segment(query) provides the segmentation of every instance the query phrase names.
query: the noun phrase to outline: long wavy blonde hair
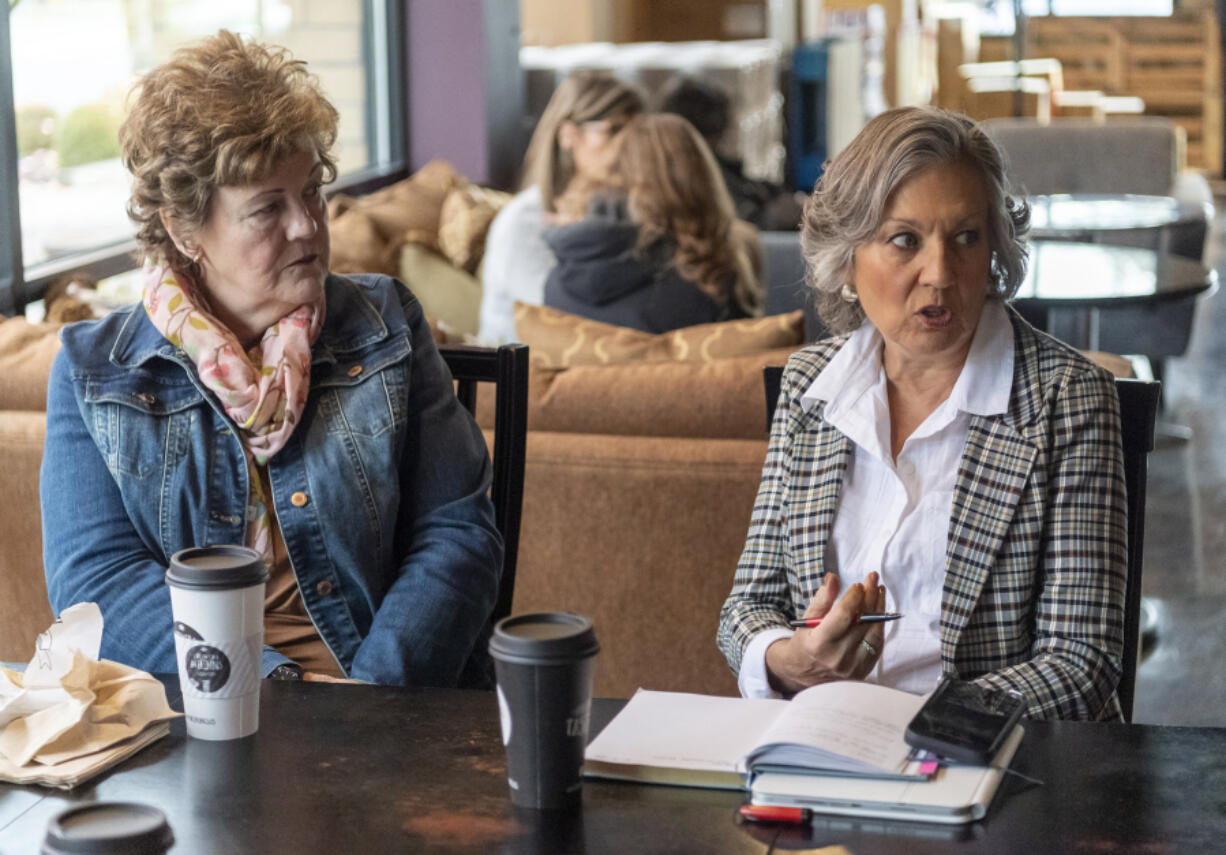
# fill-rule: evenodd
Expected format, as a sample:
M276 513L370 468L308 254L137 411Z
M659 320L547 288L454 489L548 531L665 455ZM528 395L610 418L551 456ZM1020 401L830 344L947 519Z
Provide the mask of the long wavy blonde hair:
M632 116L643 112L645 99L638 89L618 79L608 72L591 70L574 72L559 84L544 111L533 134L525 158L523 188L538 185L546 211L556 211L556 198L565 191L576 174L572 154L561 147L558 140L559 130L566 121L581 125L588 122Z
M613 172L616 181L626 193L629 216L640 228L639 244L642 248L664 237L675 245L673 263L678 273L723 304L736 306L746 315L761 314L762 295L754 261L757 250L756 231L736 221L734 205L717 164L707 144L689 122L677 115L649 114L635 117L619 135L619 149Z

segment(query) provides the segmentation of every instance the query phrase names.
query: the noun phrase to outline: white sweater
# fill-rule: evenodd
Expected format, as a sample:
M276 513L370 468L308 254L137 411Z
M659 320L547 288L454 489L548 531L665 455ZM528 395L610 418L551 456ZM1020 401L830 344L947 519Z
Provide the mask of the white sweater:
M479 338L486 344L495 345L518 340L514 329L513 302L518 301L535 305L543 304L546 278L556 263L556 259L542 237L546 228L542 198L538 187L533 186L517 194L496 216L487 235L482 271L483 292L480 314Z

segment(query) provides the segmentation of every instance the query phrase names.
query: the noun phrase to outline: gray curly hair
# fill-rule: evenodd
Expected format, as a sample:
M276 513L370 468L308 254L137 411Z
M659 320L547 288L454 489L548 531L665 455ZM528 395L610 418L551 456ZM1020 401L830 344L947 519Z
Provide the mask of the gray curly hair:
M930 107L906 107L888 111L872 119L843 151L829 161L803 211L801 238L809 285L814 289L818 314L832 334L848 333L861 325L865 316L860 303L844 300L840 291L852 280L855 250L877 232L893 192L909 178L929 168L956 162L968 163L981 173L988 201L988 238L992 253L987 289L989 297L1004 299L1014 296L1024 277L1028 252L1026 241L1031 212L1025 201L1011 195L1002 151L977 123L961 114Z

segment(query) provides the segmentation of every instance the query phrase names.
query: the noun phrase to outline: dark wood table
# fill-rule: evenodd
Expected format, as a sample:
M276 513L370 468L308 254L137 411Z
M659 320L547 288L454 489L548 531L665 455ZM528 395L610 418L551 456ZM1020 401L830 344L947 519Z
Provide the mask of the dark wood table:
M1216 286L1216 272L1191 259L1145 249L1078 242L1038 241L1032 244L1027 274L1013 301L1026 316L1060 339L1078 348L1094 350L1102 349L1099 321L1100 312L1128 308L1158 309L1164 306L1192 301ZM1165 355L1158 343L1134 339L1135 348L1121 352ZM1155 335L1166 333L1155 324Z
M1226 828L1226 730L1076 723L1030 723L1014 767L1046 782L1038 787L1007 777L986 820L957 828L829 817L804 827L742 826L735 819L741 793L587 781L581 810L565 814L515 809L509 803L495 697L488 693L292 683L264 683L259 734L231 744L187 740L180 719L169 736L73 794L0 784L0 854L21 855L36 852L49 818L71 805L98 800L133 800L165 810L177 838L175 853L354 853L413 852L470 853L754 853L842 844L858 855L899 852L1038 853L1163 853L1220 851ZM623 702L599 699L593 703L593 729L603 727Z

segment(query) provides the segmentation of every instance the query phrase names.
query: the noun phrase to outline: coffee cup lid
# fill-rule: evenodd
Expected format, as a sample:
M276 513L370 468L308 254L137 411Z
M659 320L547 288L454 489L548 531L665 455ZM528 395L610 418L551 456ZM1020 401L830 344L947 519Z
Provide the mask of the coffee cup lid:
M270 575L261 554L249 548L231 545L216 545L182 549L173 555L165 577L167 584L178 588L195 589L230 589L248 587L267 581Z
M533 613L503 618L495 627L489 643L490 654L499 660L524 664L555 664L593 656L600 650L591 620L582 616L568 613L557 612L553 613Z
M71 853L91 853L125 855L159 855L166 852L174 843L174 836L163 812L151 806L128 802L99 802L69 809L55 816L49 823L41 850L41 855L67 855Z

